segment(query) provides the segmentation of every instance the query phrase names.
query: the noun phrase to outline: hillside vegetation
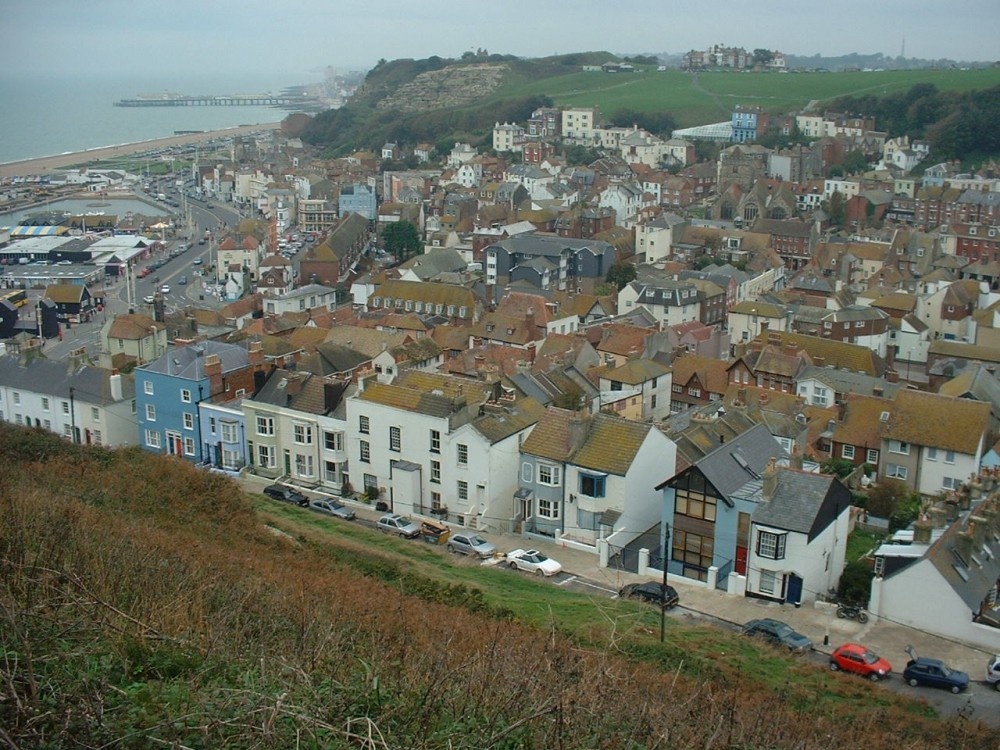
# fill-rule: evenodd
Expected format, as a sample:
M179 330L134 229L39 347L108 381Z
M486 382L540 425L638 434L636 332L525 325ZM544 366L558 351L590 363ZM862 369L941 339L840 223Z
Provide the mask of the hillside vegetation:
M663 114L680 128L728 119L735 105L757 105L776 114L812 107L821 111L836 98L897 96L918 85L930 85L943 92L979 91L1000 84L1000 68L964 70L897 70L827 73L762 73L658 71L652 65L636 65L636 73L582 72L583 64L595 65L619 59L604 51L531 60L506 55L488 55L460 61L438 58L384 62L369 72L363 85L345 107L318 114L302 136L306 141L324 147L329 155L341 155L357 149L377 149L388 140L413 145L421 141L450 147L456 139L489 146L494 122L525 122L532 110L546 103L561 106L596 106L611 120L620 111Z
M0 745L15 748L689 748L983 748L996 738L979 725L932 720L917 704L858 680L836 676L716 629L671 623L666 645L654 640L656 613L628 602L589 599L519 575L454 562L427 545L387 538L356 524L338 523L243 494L236 482L171 459L128 450L77 447L45 432L0 424Z

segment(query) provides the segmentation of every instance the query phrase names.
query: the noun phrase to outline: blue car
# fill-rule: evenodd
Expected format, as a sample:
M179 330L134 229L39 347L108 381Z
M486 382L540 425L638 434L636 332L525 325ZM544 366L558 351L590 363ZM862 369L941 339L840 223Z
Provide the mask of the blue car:
M912 687L920 685L947 689L956 694L961 692L967 688L969 683L969 675L962 671L950 669L944 662L938 659L919 657L909 661L903 673L904 680Z

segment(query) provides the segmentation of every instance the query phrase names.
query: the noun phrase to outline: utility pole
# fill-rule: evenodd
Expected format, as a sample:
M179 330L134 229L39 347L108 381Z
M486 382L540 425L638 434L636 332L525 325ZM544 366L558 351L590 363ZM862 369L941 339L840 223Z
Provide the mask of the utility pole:
M75 388L72 386L69 387L70 405L71 427L71 439L74 444L78 443L77 436L77 431L75 423L75 401L74 396Z
M663 643L665 639L666 604L668 577L668 569L670 530L669 524L665 524L665 531L662 554L662 575L661 596L660 609L661 607L660 624L660 642Z

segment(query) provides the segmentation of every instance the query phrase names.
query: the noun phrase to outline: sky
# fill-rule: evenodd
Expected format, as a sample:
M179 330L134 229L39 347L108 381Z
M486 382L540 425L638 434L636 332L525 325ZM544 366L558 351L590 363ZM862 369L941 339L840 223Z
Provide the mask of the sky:
M368 70L381 58L457 57L482 47L493 53L532 57L597 50L619 54L680 53L718 43L752 50L761 47L797 55L882 54L895 57L905 49L906 57L967 61L1000 60L1000 0L829 0L818 2L795 0L719 0L693 3L674 0L508 0L501 2L470 0L93 0L1 0L5 42L0 47L0 75L88 77L121 74L190 77L206 71L225 75L264 74L290 76L304 83L320 79L325 68Z

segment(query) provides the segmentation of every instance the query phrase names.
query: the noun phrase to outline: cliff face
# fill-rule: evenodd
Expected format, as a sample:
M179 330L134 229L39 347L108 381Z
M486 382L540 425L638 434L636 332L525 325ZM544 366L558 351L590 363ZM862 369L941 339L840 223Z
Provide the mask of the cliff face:
M405 112L415 112L430 111L464 105L479 101L488 96L502 84L510 68L505 64L480 64L452 66L442 69L420 73L411 81L400 86L377 103L376 108L383 110L395 110Z

